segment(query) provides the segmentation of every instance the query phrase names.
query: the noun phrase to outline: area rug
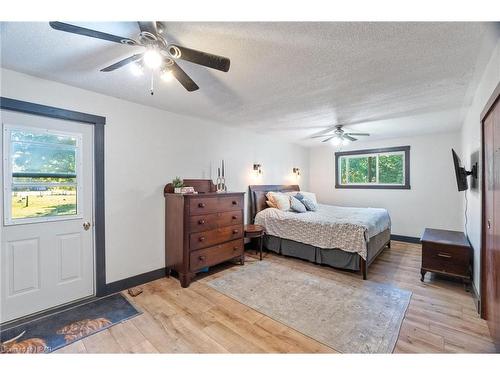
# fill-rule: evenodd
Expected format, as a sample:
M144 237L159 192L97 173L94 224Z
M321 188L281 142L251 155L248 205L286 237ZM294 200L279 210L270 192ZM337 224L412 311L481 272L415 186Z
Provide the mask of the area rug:
M125 297L118 293L87 303L32 321L16 326L0 332L0 353L49 353L83 338L103 330L111 326L141 314Z
M389 285L367 281L353 283L350 277L340 277L335 280L320 277L267 261L248 264L208 282L210 286L222 293L342 353L391 353L394 349L402 322L411 297L411 292L393 287Z

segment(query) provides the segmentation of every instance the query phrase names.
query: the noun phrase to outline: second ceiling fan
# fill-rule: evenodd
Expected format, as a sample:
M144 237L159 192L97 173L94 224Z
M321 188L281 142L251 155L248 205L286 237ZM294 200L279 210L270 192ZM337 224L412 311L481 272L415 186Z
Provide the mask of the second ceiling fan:
M54 29L62 31L85 36L127 45L136 45L145 47L145 52L134 54L111 65L100 70L103 72L110 72L129 64L132 64L133 70L136 74L141 74L146 67L153 71L159 69L162 78L167 80L172 76L176 78L188 92L194 91L200 88L180 67L176 62L178 59L187 61L210 68L225 72L229 72L230 62L228 58L192 49L180 46L167 41L164 28L161 22L147 21L149 22L137 22L140 30L137 40L118 36L61 22L49 22L50 26ZM153 84L150 90L153 95ZM153 83L153 73L151 79Z

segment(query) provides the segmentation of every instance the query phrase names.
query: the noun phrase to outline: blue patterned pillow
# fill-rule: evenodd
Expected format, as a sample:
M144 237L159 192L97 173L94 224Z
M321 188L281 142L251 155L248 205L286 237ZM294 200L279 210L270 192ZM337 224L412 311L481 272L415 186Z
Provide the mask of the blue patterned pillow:
M301 202L305 207L308 211L315 211L317 210L317 206L311 199L304 197L301 193L297 193L295 196L295 198Z
M307 198L303 198L301 202L306 208L309 211L315 211L317 210L317 206L311 199Z
M301 201L296 198L292 196L290 198L290 208L294 211L300 213L306 212L307 211L306 207Z

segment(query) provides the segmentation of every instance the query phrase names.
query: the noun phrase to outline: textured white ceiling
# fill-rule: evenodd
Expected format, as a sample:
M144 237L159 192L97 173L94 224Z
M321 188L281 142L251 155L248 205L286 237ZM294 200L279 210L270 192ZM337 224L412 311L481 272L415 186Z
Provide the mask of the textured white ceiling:
M47 23L2 23L1 42L3 67L170 111L212 120L230 126L243 127L310 145L319 143L303 139L335 123L352 123L348 130L372 132L371 139L459 129L462 111L468 100L484 42L497 25L481 23L166 23L167 38L184 46L226 56L231 59L231 70L224 73L182 61L178 63L199 84L200 90L189 94L176 80L166 83L159 81L154 96L149 95L149 80L145 77L135 77L125 68L109 73L102 73L98 70L133 53L137 48L52 30ZM130 22L114 23L74 23L79 25L127 37L137 37L137 24Z

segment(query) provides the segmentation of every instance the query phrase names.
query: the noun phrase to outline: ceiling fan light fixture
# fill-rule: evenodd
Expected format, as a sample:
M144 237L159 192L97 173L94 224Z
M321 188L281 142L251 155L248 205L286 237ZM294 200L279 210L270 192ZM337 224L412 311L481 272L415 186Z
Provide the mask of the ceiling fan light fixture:
M162 70L162 71L160 76L163 81L168 82L172 80L173 78L173 74L171 70Z
M143 60L146 66L151 69L155 69L159 68L162 63L162 58L159 52L155 49L150 49L144 53L144 55Z
M130 65L130 69L133 75L137 77L141 76L144 74L144 70L142 65L139 63L135 62Z
M339 137L336 137L332 138L331 142L334 146L338 146L342 143L342 139Z
M350 140L346 138L343 138L342 141L342 145L345 146L349 144L350 142Z
M177 46L173 45L169 45L168 47L168 51L171 57L175 59L179 59L180 58L182 54L180 50Z

